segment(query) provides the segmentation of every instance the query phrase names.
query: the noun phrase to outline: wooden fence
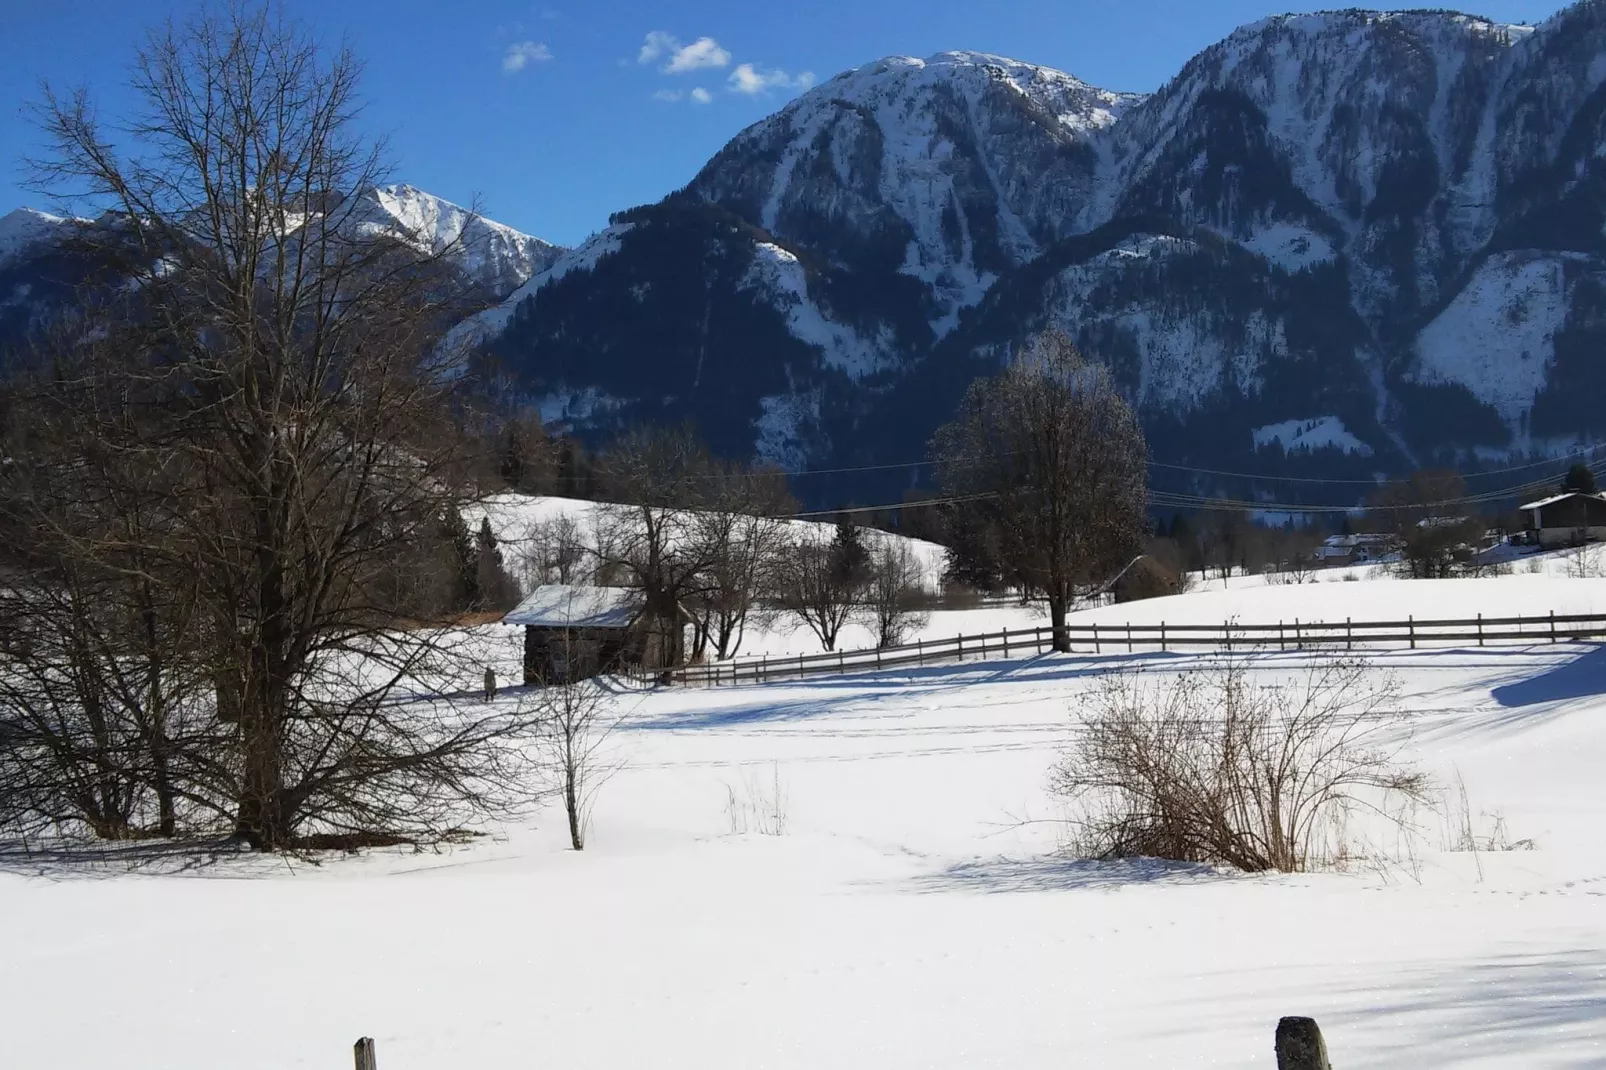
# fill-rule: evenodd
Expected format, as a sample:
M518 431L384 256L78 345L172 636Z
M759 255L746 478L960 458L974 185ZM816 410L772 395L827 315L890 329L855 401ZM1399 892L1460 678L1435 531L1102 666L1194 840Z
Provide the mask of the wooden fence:
M1415 619L1379 621L1284 621L1256 624L1073 624L1066 627L1073 651L1093 654L1191 650L1246 651L1374 648L1571 641L1606 637L1606 614L1566 615L1551 613L1545 616L1477 617L1469 619ZM827 674L925 666L973 660L1035 656L1052 650L1052 627L1041 627L929 640L887 648L840 651L788 657L763 656L669 670L654 677L674 684L700 686L746 684Z
M1323 1036L1316 1022L1307 1016L1288 1016L1279 1020L1274 1037L1274 1051L1278 1070L1332 1070ZM354 1045L355 1070L377 1070L377 1053L373 1038L362 1037Z

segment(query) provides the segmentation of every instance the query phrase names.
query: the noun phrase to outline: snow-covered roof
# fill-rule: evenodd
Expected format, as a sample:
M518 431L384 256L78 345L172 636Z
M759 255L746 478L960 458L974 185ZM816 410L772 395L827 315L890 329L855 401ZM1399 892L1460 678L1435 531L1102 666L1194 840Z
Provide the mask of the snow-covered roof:
M636 603L631 591L625 588L548 585L535 588L522 602L504 617L505 624L558 627L611 628L626 628L636 616Z
M1598 500L1606 500L1606 496L1599 494L1587 494L1582 492L1572 491L1559 494L1537 501L1524 504L1519 509L1525 511L1543 508L1571 498L1579 497L1590 498Z

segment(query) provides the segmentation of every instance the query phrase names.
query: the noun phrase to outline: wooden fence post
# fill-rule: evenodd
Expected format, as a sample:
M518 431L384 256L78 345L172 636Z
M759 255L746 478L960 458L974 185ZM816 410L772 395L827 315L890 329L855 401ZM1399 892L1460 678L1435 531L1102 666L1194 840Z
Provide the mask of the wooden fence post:
M1092 626L1094 646L1096 655L1101 652L1101 647L1097 623L1095 622Z
M354 1050L355 1070L377 1070L377 1065L374 1039L367 1037L362 1037L355 1043Z
M1352 622L1352 618L1346 616L1346 650L1353 650Z
M924 663L923 658L923 640L917 638L917 657L918 665L922 668Z
M1039 628L1035 630L1035 638L1036 654L1042 655L1043 629Z
M1408 615L1408 624L1410 640L1410 649L1416 649L1416 640L1414 628L1414 615Z
M1296 649L1303 649L1300 621L1297 617L1294 622L1295 638Z
M1133 652L1133 645L1132 626L1129 620L1126 625L1127 640L1128 650L1129 654Z
M1275 1050L1278 1070L1331 1070L1324 1040L1317 1024L1311 1017L1289 1016L1280 1019L1275 1033Z
M1555 613L1553 609L1549 612L1549 619L1550 641L1553 643L1557 642L1555 622Z
M804 664L804 656L799 654L799 676L800 680L804 678L806 674Z
M767 682L768 678L767 665L767 653L761 656L761 664L760 668L763 677L763 681Z
M1279 632L1279 651L1285 651L1286 649L1284 633L1284 625L1282 620L1280 619L1278 624Z
M845 652L838 650L839 662L839 673L845 670Z
M1007 627L1005 627L1002 632L1003 650L1003 655L1006 660L1009 656L1009 635Z
M1483 619L1481 611L1477 616L1477 626L1478 644L1480 647L1484 646Z
M957 651L957 660L962 663L964 655L963 644L963 634L956 635Z
M1163 620L1160 624L1160 647L1162 652L1166 652L1167 648L1166 631L1166 625Z

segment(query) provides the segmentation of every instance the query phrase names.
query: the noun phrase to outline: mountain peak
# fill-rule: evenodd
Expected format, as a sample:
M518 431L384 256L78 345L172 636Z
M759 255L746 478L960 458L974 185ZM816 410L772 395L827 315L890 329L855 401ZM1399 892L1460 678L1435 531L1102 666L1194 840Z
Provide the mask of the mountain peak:
M0 265L10 261L35 244L48 240L57 229L68 222L66 218L27 207L20 207L0 217Z

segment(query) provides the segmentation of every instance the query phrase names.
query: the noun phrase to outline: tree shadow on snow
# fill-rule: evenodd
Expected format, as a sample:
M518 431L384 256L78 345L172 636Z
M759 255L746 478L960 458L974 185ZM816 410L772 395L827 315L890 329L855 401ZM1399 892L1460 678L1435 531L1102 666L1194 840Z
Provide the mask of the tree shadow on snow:
M1007 893L1112 889L1137 885L1168 884L1193 884L1233 879L1241 877L1204 865L1149 859L1135 859L1111 861L1047 857L1030 859L997 858L955 864L941 871L919 875L910 882L915 891L925 893L964 892Z
M818 694L817 698L786 701L760 701L668 715L631 724L633 730L687 730L803 720L827 715L847 704L862 706L895 698L903 702L919 696L933 696L977 685L1012 681L1040 685L1087 679L1127 669L1165 666L1184 655L1150 652L1129 655L1041 655L1019 660L995 659L920 668L837 674L797 680L779 678L767 683L710 689L717 692L759 696L778 690Z
M63 840L43 846L11 841L0 842L0 873L47 878L108 878L135 873L200 875L225 861L257 856L232 839L210 838L195 840L152 840L128 842L79 841ZM229 872L216 875L240 875L231 868Z
M1476 1053L1479 1060L1508 1059L1507 1065L1599 1066L1599 1037L1606 1019L1606 950L1580 949L1546 954L1509 954L1447 967L1443 964L1393 971L1388 986L1368 988L1358 1008L1324 1017L1322 1023L1334 1061L1356 1062L1371 1036L1395 1038L1388 1051L1390 1057L1415 1065L1452 1064L1451 1053ZM1411 1037L1411 1052L1400 1052L1397 1039Z
M1507 708L1531 706L1606 695L1606 645L1592 644L1587 650L1576 657L1530 677L1495 687L1490 693L1500 705Z

